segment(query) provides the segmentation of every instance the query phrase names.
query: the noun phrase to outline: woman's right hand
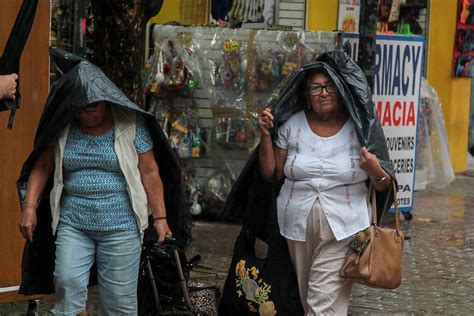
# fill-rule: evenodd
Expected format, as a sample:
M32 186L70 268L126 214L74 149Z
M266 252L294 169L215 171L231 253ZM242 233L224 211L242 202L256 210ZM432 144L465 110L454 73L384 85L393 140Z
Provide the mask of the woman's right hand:
M13 74L7 75L0 75L0 100L3 99L11 99L15 100L15 95L17 87L17 83L18 75L14 73Z
M36 210L33 208L25 208L21 213L21 217L19 222L18 225L20 229L20 231L23 237L27 240L31 242L33 241L33 233L35 229L37 223Z
M273 122L274 118L272 114L271 113L271 108L267 107L260 113L258 121L258 125L260 130L261 135L268 136L270 136L269 129L273 127L274 126Z
M162 218L160 219L154 220L154 229L158 236L158 243L160 244L164 242L165 237L171 237L172 233L167 223L167 222L166 218Z

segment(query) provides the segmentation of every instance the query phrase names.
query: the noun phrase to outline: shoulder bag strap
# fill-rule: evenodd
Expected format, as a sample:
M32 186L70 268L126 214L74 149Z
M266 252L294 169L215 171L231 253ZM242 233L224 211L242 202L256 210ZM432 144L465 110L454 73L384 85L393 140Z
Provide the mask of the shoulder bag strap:
M388 203L391 192L393 192L394 196L394 207L395 223L395 227L398 233L400 230L399 213L397 195L397 191L395 183L392 179L391 184L392 187L386 199L383 211L381 218L383 218L384 214L388 211ZM370 196L370 200L372 205L372 224L377 225L377 215L376 196L375 189L372 182L369 184L368 200Z

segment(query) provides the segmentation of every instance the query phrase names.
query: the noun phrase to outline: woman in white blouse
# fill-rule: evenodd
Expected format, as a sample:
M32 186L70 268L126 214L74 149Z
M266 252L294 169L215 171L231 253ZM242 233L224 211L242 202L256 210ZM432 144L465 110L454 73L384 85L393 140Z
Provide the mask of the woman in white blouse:
M370 178L377 190L382 191L390 187L391 177L382 167L377 156L360 145L352 119L343 103L338 88L326 71L321 67L306 72L303 84L307 102L305 109L296 112L278 128L278 133L273 142L269 130L274 124L274 118L270 108L263 109L258 122L261 135L259 162L261 176L267 181L284 181L277 199L277 210L280 234L287 239L290 256L296 272L300 296L306 315L338 315L347 314L352 282L339 277L339 270L347 253L351 236L370 225L369 209L366 202L367 188L366 181Z

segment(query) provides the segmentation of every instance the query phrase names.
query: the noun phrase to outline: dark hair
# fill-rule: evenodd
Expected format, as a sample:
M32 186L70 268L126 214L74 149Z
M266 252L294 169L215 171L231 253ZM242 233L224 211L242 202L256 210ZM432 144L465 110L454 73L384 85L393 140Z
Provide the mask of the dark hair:
M330 78L331 78L326 70L322 67L318 67L306 71L303 81L304 82L303 86L303 90L306 92L310 85L309 82L312 77L317 74L321 73L325 75Z

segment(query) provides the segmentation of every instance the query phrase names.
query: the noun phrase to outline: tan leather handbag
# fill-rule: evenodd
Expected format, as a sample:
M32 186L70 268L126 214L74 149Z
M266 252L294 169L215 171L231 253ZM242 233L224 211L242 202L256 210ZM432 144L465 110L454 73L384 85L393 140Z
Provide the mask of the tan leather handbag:
M340 270L341 277L353 280L354 282L373 287L391 289L395 289L401 284L402 274L402 256L404 240L404 235L400 228L396 189L394 180L392 183L392 191L394 194L395 229L377 226L377 214L375 196L375 190L371 184L369 190L369 195L372 207L372 225L354 235L351 247Z

